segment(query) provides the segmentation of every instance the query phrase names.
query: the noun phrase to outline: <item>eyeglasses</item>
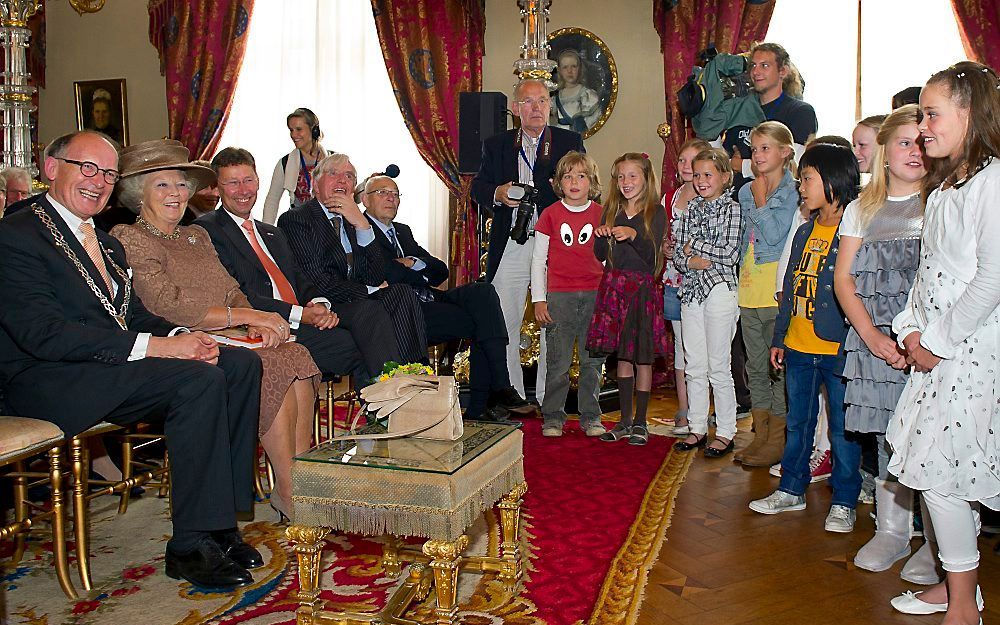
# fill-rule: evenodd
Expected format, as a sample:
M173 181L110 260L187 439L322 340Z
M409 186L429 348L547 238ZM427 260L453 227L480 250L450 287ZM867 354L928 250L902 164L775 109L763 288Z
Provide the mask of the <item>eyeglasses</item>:
M255 185L259 182L256 177L248 177L238 180L229 180L219 183L220 186L229 190L235 189L242 185L246 186Z
M58 160L79 166L81 172L85 177L92 178L96 176L99 172L103 172L103 177L106 183L113 185L121 178L121 174L117 171L113 169L103 169L93 162L87 161L81 161L58 157L54 157Z
M402 195L400 192L386 189L378 189L380 190L370 191L366 193L369 195L376 194L384 198L397 199L401 199Z
M537 105L541 107L549 105L551 100L547 97L543 97L538 99L530 98L522 100L516 101L520 106L529 107L533 107Z

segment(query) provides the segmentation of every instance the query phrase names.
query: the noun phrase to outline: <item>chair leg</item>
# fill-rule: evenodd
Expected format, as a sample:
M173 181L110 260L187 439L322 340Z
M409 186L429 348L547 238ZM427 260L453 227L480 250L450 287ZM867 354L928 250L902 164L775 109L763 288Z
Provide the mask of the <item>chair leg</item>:
M20 525L28 516L27 492L28 490L28 478L24 475L26 471L26 467L24 461L18 461L14 463L14 470L17 475L13 484L14 506L15 521ZM27 532L18 532L15 537L15 550L10 561L14 566L22 560L26 547ZM51 488L55 488L54 484Z
M133 444L126 434L122 441L122 480L125 481L131 478L133 474ZM119 496L120 498L118 510L119 515L126 513L129 504L131 488L124 488Z
M66 520L62 486L65 478L62 466L61 446L57 446L48 451L52 498L52 525L54 562L59 583L63 591L69 599L75 600L79 597L70 579L67 549Z
M73 510L77 557L77 562L82 585L87 592L92 589L89 564L88 528L89 522L89 499L87 495L89 476L89 469L85 444L80 437L73 437L70 442L70 457L74 481L73 492Z
M269 490L265 491L261 473L260 458L264 453L262 449L258 447L258 451L253 468L254 472L254 487L257 498L261 501L266 500Z
M335 386L333 380L327 382L326 392L327 396L327 431L325 439L325 443L333 439L335 428Z
M170 484L169 455L165 450L163 458L163 467L166 468L160 481L158 497L161 498L170 496L171 491L170 488Z

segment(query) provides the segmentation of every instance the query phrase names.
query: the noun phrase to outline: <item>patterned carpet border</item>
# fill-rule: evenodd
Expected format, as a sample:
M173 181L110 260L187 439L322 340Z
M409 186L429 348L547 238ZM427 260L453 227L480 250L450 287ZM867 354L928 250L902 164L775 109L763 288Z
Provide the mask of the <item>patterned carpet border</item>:
M615 558L603 583L600 594L587 625L634 625L637 620L650 570L656 562L672 517L676 498L696 454L688 453L678 453L671 449L647 490L640 509L626 539Z

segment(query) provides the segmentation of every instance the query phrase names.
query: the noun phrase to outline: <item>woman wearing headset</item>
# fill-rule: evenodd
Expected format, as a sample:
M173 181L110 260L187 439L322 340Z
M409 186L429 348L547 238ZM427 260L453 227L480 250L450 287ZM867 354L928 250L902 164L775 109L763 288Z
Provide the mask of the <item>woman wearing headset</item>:
M299 206L311 199L312 171L318 161L326 156L326 152L318 141L323 137L317 115L307 108L298 108L287 116L287 124L291 138L295 147L290 153L282 157L275 166L270 187L264 202L263 221L272 225L276 223L279 202L283 191L288 191L291 207Z

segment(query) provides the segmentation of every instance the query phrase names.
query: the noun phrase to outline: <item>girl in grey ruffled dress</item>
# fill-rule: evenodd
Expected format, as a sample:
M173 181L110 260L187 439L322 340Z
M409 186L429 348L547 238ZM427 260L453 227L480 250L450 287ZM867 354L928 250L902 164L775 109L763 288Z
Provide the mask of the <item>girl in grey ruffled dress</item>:
M844 344L846 359L845 430L875 434L878 442L878 475L876 481L877 533L858 553L854 565L866 570L882 571L910 554L910 533L912 525L913 492L888 474L889 451L885 441L885 431L907 380L905 357L897 345L892 330L892 319L903 309L919 265L923 207L919 186L926 174L918 141L917 106L909 105L898 109L886 118L877 136L872 158L872 180L857 199L847 207L840 227L841 245L835 273L835 292L852 325ZM905 579L922 583L936 583L933 556L928 547L903 573Z

